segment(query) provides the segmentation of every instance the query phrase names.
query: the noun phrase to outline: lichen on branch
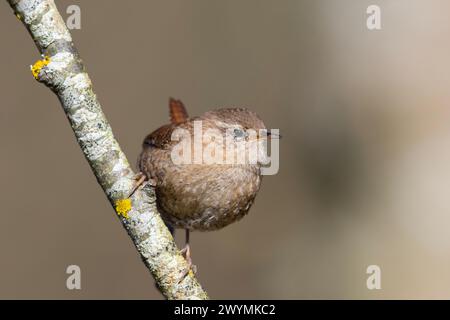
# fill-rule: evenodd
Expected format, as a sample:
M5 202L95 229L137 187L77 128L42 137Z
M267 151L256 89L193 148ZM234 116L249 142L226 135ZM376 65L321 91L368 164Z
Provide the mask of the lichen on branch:
M50 60L48 56L44 56L43 59L36 61L31 67L30 65L31 71L35 79L38 79L39 74L42 68L49 64L50 62Z

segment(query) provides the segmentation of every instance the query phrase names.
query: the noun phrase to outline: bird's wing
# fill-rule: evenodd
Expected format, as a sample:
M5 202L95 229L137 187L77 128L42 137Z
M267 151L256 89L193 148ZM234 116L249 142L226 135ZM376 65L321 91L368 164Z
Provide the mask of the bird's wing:
M184 105L180 100L176 100L176 99L171 98L169 99L169 103L170 119L172 124L179 124L187 121L188 119L188 114L186 109Z
M171 142L171 136L174 129L174 125L170 124L167 124L157 129L148 135L144 140L143 145L148 147L149 146L154 148L158 148L163 149L168 146Z

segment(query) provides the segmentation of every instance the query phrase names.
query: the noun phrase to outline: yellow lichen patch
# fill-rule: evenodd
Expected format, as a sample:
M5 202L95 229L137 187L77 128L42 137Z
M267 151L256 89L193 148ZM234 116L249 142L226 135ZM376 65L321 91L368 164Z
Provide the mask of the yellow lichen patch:
M37 78L38 80L38 76L42 68L49 64L50 62L50 60L48 56L46 56L42 59L37 61L36 62L35 64L31 66L31 71L36 80Z
M115 208L118 215L121 215L127 219L128 219L128 213L131 209L131 200L129 199L120 199L115 202Z
M22 18L20 14L18 13L16 13L16 16L18 20L21 20Z

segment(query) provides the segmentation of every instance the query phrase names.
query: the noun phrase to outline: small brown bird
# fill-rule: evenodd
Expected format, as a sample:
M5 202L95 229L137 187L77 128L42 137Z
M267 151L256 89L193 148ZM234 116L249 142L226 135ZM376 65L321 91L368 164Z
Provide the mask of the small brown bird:
M210 111L198 117L189 118L182 101L170 99L169 103L171 123L163 126L148 135L143 142L143 149L139 157L138 164L141 174L140 184L146 179L151 181L155 188L158 208L164 221L172 231L176 228L186 229L186 246L182 251L191 267L189 240L189 230L195 230L206 231L220 229L240 219L247 214L260 187L261 179L261 162L229 163L210 163L192 161L188 163L178 163L173 159L176 146L182 145L195 148L195 123L201 122L203 134L209 130L218 133L213 139L202 137L200 141L203 149L213 147L212 157L222 155L221 151L231 147L233 158L250 150L250 144L267 138L270 133L266 128L262 120L253 112L244 108L229 108ZM187 159L192 160L195 152L183 149L179 155L188 155ZM176 130L186 133L182 138L173 139ZM249 130L266 133L257 135L252 139L248 133ZM239 142L244 143L244 148L237 148Z

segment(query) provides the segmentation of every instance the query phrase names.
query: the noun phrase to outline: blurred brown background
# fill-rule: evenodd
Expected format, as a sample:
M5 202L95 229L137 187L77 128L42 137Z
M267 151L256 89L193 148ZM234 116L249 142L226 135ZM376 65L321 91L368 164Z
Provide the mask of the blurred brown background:
M257 112L270 128L280 128L282 135L279 175L267 177L248 217L218 232L192 234L193 258L199 269L198 277L212 298L450 298L450 26L448 1L282 0L220 0L134 1L56 1L64 18L68 4L77 4L81 7L82 29L71 32L105 112L124 151L134 164L144 135L168 121L167 97L182 98L192 116L220 106L247 106ZM0 226L0 298L162 298L90 171L55 96L32 77L28 66L40 58L34 44L5 1L0 2L1 77L0 140L1 149L0 166L1 221ZM82 290L68 291L65 286L67 265L78 264L82 272ZM366 288L366 267L374 263L382 267L382 289L370 291ZM370 32L366 27L366 9L371 3L381 6L382 30ZM177 241L182 244L183 232L178 232Z

